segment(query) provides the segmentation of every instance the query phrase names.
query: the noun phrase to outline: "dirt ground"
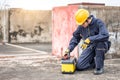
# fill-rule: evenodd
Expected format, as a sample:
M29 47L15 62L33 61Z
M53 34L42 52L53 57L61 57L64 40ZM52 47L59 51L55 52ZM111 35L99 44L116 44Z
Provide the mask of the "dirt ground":
M52 56L49 54L43 54L33 53L35 54L30 54L14 55L1 55L0 58L0 80L120 80L120 59L109 59L105 60L105 73L101 75L95 75L93 74L93 70L81 71L77 71L73 74L62 74L61 71L61 63L60 59L57 58Z

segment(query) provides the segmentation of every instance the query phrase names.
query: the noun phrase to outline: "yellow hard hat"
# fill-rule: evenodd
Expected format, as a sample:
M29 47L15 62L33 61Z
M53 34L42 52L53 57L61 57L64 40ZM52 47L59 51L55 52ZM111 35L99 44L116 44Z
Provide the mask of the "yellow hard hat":
M75 14L75 19L77 24L80 25L81 25L86 21L89 16L89 14L88 10L84 9L79 9Z

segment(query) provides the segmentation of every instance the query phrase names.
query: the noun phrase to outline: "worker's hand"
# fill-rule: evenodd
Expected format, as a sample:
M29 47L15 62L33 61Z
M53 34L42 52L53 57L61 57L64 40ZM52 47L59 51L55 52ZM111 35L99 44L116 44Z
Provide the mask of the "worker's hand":
M91 41L87 38L81 46L82 49L86 49L90 42Z
M68 50L67 48L65 51L65 54L69 54L70 52L69 48Z
M68 59L70 56L70 50L68 49L66 49L63 55L62 59Z

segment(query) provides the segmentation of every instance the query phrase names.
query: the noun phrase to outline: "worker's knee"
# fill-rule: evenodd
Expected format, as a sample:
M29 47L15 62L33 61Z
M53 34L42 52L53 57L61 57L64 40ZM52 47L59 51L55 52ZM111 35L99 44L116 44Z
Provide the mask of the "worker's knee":
M77 64L76 67L77 70L84 70L84 68L82 66Z
M97 51L95 52L99 54L102 53L106 53L108 49L107 47L108 47L106 44L106 42L99 42L96 47L95 51Z
M90 66L88 64L84 64L86 65L78 63L76 65L76 69L79 70L84 70L88 68Z

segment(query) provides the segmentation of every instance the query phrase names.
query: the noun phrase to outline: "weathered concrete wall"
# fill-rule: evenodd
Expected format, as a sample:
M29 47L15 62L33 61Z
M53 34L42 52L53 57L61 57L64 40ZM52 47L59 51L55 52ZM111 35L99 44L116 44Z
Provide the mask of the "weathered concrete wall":
M3 14L4 11L2 10L0 10L0 42L4 41L3 40L3 28L4 24L3 23L3 19L5 18Z
M112 55L120 55L120 41L119 43L120 37L120 7L111 7L111 6L97 7L89 6L90 7L86 7L88 8L84 7L85 8L89 10L91 14L95 15L96 17L102 19L105 23L107 28L108 28L110 36L110 40L112 43L111 47L108 53L115 53Z
M2 11L0 11L0 42L2 42L3 38L2 26L1 21L2 23L2 17L1 19Z
M2 42L3 38L2 27L0 24L0 42Z
M2 26L0 26L0 42L2 42L3 38L2 30Z
M90 6L84 5L86 6L82 5L81 7L81 5L77 7L69 8L70 6L72 7L73 5L69 5L65 7L57 7L53 9L53 34L52 38L53 36L52 42L54 42L53 46L52 50L53 49L52 53L55 55L61 55L61 52L63 52L69 43L69 41L72 36L73 35L71 33L74 31L77 26L76 24L75 26L75 22L73 16L74 18L74 14L70 14L73 13L75 13L76 9L81 8L85 8L89 10L90 12L90 14L92 14L96 17L102 19L105 23L110 33L110 40L112 43L112 45L108 53L115 53L119 55L120 55L120 45L119 47L120 43L119 41L120 37L119 39L120 33L120 7L116 7L104 6ZM57 16L55 15L61 15L59 14L63 14L65 15ZM61 35L61 33L64 34L66 35ZM67 34L70 34L72 35L71 36L69 35ZM61 27L61 29L58 28ZM62 37L65 36L67 37ZM62 12L61 10L62 8ZM66 17L68 18L65 18Z
M8 26L9 22L8 19L9 21L9 14L8 16L9 12L9 9L5 9L3 10L4 9L0 10L0 42L8 42L9 35L8 37L9 33L9 29L8 31L9 27L8 28L9 24Z
M31 10L15 9L10 9L10 31L9 29L10 35L10 42L14 43L18 43L33 42L51 42L52 33L51 28L51 11L47 10Z

